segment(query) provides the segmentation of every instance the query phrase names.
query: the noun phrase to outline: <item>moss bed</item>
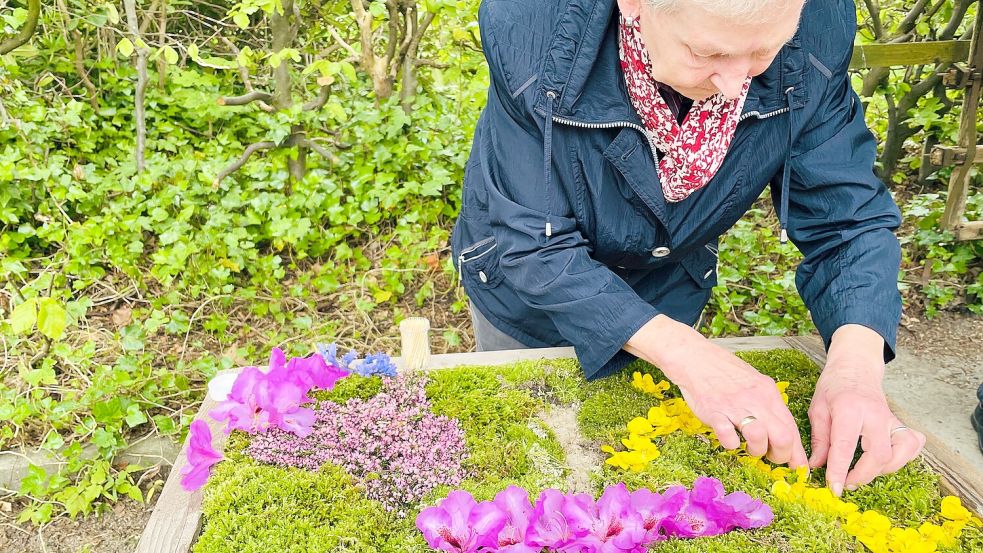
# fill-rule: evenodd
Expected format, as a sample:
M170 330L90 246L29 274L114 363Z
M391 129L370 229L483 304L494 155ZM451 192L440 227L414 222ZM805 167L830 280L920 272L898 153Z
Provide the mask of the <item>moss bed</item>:
M494 367L462 367L431 372L426 390L434 412L459 420L468 448L467 470L472 477L455 487L471 492L478 501L489 499L512 483L526 488L533 497L549 486L566 491L570 482L587 482L596 497L606 485L625 482L630 490L645 486L658 491L675 484L690 486L698 475L720 478L728 491L742 490L768 503L777 515L771 527L749 532L735 532L719 537L662 542L655 549L668 552L815 552L864 551L864 547L844 531L835 516L819 514L800 503L782 501L770 493L770 477L711 446L707 440L678 432L658 439L662 455L641 472L628 472L606 465L599 447L627 437L627 422L646 413L656 400L630 386L633 371L652 374L656 381L664 377L653 367L639 361L618 375L587 382L574 360L546 360ZM226 460L216 465L205 489L203 530L192 551L198 553L430 552L414 524L417 511L446 497L450 487L436 488L416 510L402 517L363 495L358 484L341 469L328 465L317 472L263 465L244 453L250 436L235 431L225 449ZM844 496L862 509L877 509L897 525L916 527L939 512L941 497L938 477L918 460L907 467ZM738 355L774 379L788 381L789 406L806 438L809 434L806 412L818 373L817 367L798 351L743 352ZM379 379L348 377L329 392L318 392L316 400L342 402L354 397L369 398L380 390ZM983 552L983 531L969 525L952 551ZM576 408L575 436L557 426L550 413ZM573 463L570 447L571 438L597 459L585 472L582 460ZM666 395L679 397L674 387Z

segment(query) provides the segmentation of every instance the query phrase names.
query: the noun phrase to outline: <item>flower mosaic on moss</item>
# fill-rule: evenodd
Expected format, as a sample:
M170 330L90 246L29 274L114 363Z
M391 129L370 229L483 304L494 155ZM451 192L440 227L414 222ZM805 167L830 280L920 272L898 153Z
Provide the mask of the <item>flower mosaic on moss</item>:
M983 534L957 502L940 497L938 477L918 462L847 495L857 510L835 504L802 476L749 457L723 453L708 432L691 420L676 388L663 381L659 371L641 362L613 377L586 382L574 360L541 360L497 367L463 367L430 372L423 386L432 414L457 420L467 452L460 484L441 484L402 512L389 510L384 502L369 498L367 484L379 476L371 473L365 481L334 462L322 462L317 470L260 463L248 453L253 444L287 434L282 428L255 435L235 431L205 490L204 525L195 553L279 551L284 553L358 551L422 553L436 548L446 551L478 551L479 534L493 534L496 542L485 550L512 553L542 552L540 530L533 531L537 498L543 498L543 511L563 514L552 522L581 529L573 541L606 535L603 551L646 551L650 545L618 546L611 538L630 534L632 516L608 517L625 496L649 496L635 507L681 493L728 500L740 509L766 508L775 517L768 526L685 540L685 524L671 538L668 521L658 528L663 537L653 548L661 553L848 552L864 550L857 536L870 529L888 537L888 553L899 551L983 551ZM550 403L576 408L580 443L592 449L629 439L628 424L641 417L651 429L636 421L632 428L651 442L659 456L640 465L638 472L616 467L600 458L590 476L590 489L565 494L570 469L564 451L550 427ZM741 355L751 365L788 386L789 406L804 435L808 435L807 407L818 369L799 353L779 351ZM330 402L330 410L366 404L384 394L391 382L352 373L327 391L311 391L315 412ZM681 519L694 534L713 527L686 509ZM962 527L957 539L930 542L924 537ZM414 525L422 511L438 515L421 529ZM664 413L648 417L655 393ZM653 435L673 425L692 430ZM299 444L317 435L317 424L309 437L287 439ZM494 503L501 495L500 512L480 505ZM865 512L873 510L890 521L886 531L881 518ZM471 523L478 523L482 532L467 533ZM836 507L825 511L815 508L818 503Z
M844 531L873 553L929 553L943 549L959 548L960 534L969 527L978 537L981 524L960 502L958 498L950 496L941 499L939 512L915 528L898 526L887 516L875 510L863 510L855 503L834 496L828 488L809 483L809 470L805 466L794 472L784 467L775 467L759 458L748 455L743 447L735 451L719 451L718 455L736 458L738 463L760 472L774 481L770 488L771 494L779 500L800 503L815 512L838 517ZM621 470L642 472L660 456L658 446L653 440L677 432L708 441L712 450L720 447L710 429L698 421L681 398L662 399L671 387L667 380L657 381L650 375L635 371L632 376L632 386L639 391L661 401L650 408L646 417L635 417L625 426L628 436L620 440L626 449L621 452L606 444L601 449L610 455L606 463ZM785 403L789 403L789 382L777 382Z

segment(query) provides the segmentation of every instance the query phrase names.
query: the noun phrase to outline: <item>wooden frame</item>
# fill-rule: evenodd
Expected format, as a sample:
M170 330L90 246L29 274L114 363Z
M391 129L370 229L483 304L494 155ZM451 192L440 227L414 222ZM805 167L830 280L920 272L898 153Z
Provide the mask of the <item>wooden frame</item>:
M187 462L187 444L185 444L177 458L146 528L137 547L137 553L189 553L201 529L203 492L186 493L180 486L180 472ZM959 496L967 507L978 515L983 512L983 474L963 461L936 437L930 435L922 455L927 464L940 475L943 489L946 493ZM430 357L423 370L432 370L465 365L500 365L526 360L574 358L573 348L545 348L522 350L436 355ZM782 349L795 349L803 352L821 367L825 364L826 354L822 343L818 337L783 337L728 338L711 340L731 352ZM216 438L216 449L224 449L225 437L221 423L212 420L205 414L216 406L215 402L206 398L196 417L207 422ZM903 421L913 420L893 403L894 413Z

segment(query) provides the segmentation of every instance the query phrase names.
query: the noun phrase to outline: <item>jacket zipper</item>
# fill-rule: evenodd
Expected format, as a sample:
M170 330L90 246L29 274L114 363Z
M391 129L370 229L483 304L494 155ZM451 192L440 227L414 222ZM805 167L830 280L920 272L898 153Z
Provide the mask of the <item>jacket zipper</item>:
M625 128L631 128L639 131L647 138L654 161L657 167L659 163L657 152L657 148L645 128L640 125L630 122L624 121L620 121L601 123L588 123L565 118L558 116L552 116L554 122L574 127L588 129ZM763 114L757 111L751 111L744 114L739 119L739 123L751 117L754 117L760 120L765 119L785 113L789 111L788 106L774 111Z

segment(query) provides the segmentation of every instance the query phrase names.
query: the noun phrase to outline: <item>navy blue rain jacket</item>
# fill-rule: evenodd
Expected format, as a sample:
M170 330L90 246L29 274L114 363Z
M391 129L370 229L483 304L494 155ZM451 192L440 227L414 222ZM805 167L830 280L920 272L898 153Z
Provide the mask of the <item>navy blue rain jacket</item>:
M842 325L855 322L877 331L885 340L885 360L892 360L901 307L897 284L901 248L894 234L901 215L886 187L873 173L876 146L847 73L856 29L855 2L844 0L808 0L797 36L783 48L767 71L754 79L726 159L711 182L679 203L667 203L661 190L655 153L628 96L618 58L618 17L616 0L483 0L478 15L491 81L486 105L480 117L465 174L463 205L451 242L464 287L477 309L497 328L530 347L573 345L588 378L612 373L633 359L621 348L640 327L660 313L690 325L697 321L716 282L717 239L744 214L769 183L784 231L805 256L796 273L796 285L828 347L831 334Z

